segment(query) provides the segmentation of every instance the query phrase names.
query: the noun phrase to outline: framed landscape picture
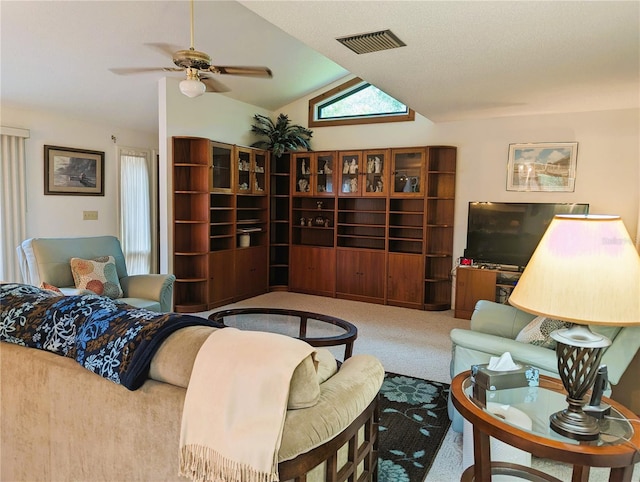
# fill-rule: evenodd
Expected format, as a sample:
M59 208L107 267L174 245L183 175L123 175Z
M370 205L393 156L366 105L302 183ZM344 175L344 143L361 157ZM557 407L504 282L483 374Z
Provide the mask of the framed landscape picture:
M559 143L540 143L510 144L509 149L507 180L507 191L534 191L573 192L575 188L577 151L578 142L563 142Z
M69 195L104 196L104 152L44 145L44 195Z

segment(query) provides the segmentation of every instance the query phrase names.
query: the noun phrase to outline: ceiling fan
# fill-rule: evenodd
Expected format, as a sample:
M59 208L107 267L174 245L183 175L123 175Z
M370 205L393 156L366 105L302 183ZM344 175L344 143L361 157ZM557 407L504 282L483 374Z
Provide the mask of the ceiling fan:
M221 84L211 77L210 74L233 75L242 76L272 78L272 71L266 67L244 66L213 66L210 55L194 49L194 0L190 1L190 22L191 40L189 49L172 51L171 47L165 44L151 44L166 53L171 54L176 67L152 68L119 68L109 69L114 73L121 75L160 71L165 72L186 72L186 79L181 81L179 87L181 92L188 97L197 97L206 92L220 92L228 90Z

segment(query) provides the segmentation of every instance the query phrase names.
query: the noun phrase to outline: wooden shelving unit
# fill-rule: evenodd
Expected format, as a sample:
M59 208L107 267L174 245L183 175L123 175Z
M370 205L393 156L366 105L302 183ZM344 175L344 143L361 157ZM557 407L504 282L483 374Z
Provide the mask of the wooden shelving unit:
M324 188L318 189L312 174L318 169L318 163L310 153L293 154L291 172L296 174L291 181L291 250L298 246L290 259L290 271L298 275L321 272L321 266L311 266L306 257L323 255L324 265L331 264L331 268L323 273L323 278L335 270L335 292L330 292L325 283L321 292L315 292L312 284L296 280L290 284L290 289L360 300L431 310L442 310L451 308L451 282L456 148L449 145L407 148L338 151L332 173L337 172L337 192L330 197ZM335 215L335 229L332 221L324 227L314 221L318 213L328 219ZM303 247L328 250L333 254L305 251ZM307 269L298 269L297 263L303 263ZM322 203L318 211L316 203ZM306 167L311 166L310 175Z
M288 290L431 310L449 309L451 305L451 281L456 159L456 148L448 146L291 153L270 161L268 152L194 137L175 137L173 141L174 155L174 269L177 279L174 291L176 311L203 311L270 290Z
M177 277L174 292L175 310L179 312L193 312L204 311L234 301L265 292L268 284L269 206L268 197L269 157L267 152L213 141L196 137L173 137L174 225L174 271ZM240 245L241 235L249 235L249 246Z
M269 290L287 290L289 283L289 258L290 236L290 162L290 153L285 153L279 158L272 158L271 163L270 188L270 229L269 252Z
M210 142L204 139L185 137L175 137L173 141L173 175L174 191L173 195L174 213L174 270L176 281L174 287L174 302L176 311L191 312L207 310L208 284L208 269L209 195Z
M449 146L428 146L427 151L427 185L425 214L426 218L424 299L425 309L430 310L443 310L451 308L452 277L451 272L453 264L453 239L455 200L455 183L457 148Z

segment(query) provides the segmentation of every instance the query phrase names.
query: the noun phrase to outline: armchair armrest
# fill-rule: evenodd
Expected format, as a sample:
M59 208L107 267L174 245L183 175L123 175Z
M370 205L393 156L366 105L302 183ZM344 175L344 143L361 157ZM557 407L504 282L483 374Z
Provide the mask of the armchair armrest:
M480 300L476 304L471 320L470 327L472 331L484 333L513 340L517 335L535 316L517 309L513 306L501 304L485 300Z
M144 274L142 275L133 275L124 277L120 279L121 286L126 297L138 298L154 300L160 303L162 312L168 312L172 310L173 304L173 285L176 279L174 275L170 274Z
M452 372L452 376L462 371L470 369L471 364L488 363L491 356L499 356L508 351L516 363L530 365L551 373L557 374L557 357L555 351L551 349L519 342L507 338L456 328L451 331L450 335L455 353L455 365ZM464 353L470 353L469 359L465 358Z

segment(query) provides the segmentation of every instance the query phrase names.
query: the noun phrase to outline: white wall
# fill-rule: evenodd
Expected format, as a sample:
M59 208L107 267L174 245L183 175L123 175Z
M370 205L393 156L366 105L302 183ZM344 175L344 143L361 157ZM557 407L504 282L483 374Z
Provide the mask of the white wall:
M10 108L2 106L2 125L30 129L30 137L26 142L27 214L26 237L62 237L104 235L118 235L117 206L117 161L116 144L111 140L112 135L116 137L118 145L157 150L158 138L156 134L124 130L116 126L88 122L85 120L70 118L51 112ZM105 152L105 196L44 195L44 145L50 145L85 149ZM83 221L83 210L98 210L98 220Z
M457 166L454 257L461 256L465 247L468 201L542 202L584 202L590 204L590 213L620 214L633 239L637 234L640 179L640 109L599 112L560 114L473 120L436 124L417 114L415 122L313 128L312 149L318 150L349 149L430 145L452 145L458 147ZM526 142L578 142L576 189L571 193L537 192L527 193L506 191L507 164L509 144ZM321 93L316 92L279 110L288 114L293 123L308 126L308 100Z

